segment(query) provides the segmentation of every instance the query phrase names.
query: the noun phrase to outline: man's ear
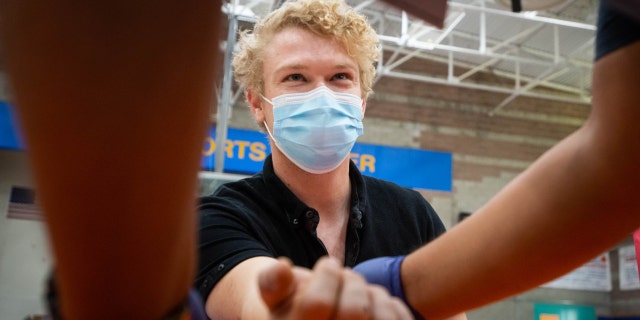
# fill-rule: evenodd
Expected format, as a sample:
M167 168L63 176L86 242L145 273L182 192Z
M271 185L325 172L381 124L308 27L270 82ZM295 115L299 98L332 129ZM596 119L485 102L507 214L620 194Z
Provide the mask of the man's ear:
M263 123L265 120L265 116L262 104L263 100L258 92L253 90L249 89L246 92L246 97L250 107L251 112L255 119L257 123Z
M364 116L366 109L367 102L364 98L363 100L362 105L362 112L363 116Z

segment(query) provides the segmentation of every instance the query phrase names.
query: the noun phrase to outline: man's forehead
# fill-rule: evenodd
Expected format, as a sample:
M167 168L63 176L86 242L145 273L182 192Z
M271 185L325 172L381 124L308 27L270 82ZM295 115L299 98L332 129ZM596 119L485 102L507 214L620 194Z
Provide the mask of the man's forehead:
M265 68L271 69L304 70L321 62L325 68L340 69L353 69L357 70L358 66L353 57L349 56L345 45L333 38L317 35L309 31L299 28L290 28L281 31L273 37L268 46L264 48L263 62Z

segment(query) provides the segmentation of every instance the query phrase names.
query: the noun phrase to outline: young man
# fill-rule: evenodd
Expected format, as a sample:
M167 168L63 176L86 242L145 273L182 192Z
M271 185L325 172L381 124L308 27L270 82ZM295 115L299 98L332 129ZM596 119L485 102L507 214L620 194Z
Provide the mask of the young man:
M418 192L362 175L348 157L351 148L362 131L362 123L379 53L377 36L365 19L342 1L303 0L287 2L256 24L252 32L243 34L234 60L235 76L245 89L252 114L270 137L272 153L265 162L263 171L252 177L225 185L201 201L200 264L197 285L206 301L207 314L213 318L261 319L277 313L300 319L310 319L312 315L318 316L317 307L300 303L300 298L309 292L301 282L277 298L259 285L258 274L267 266L277 264L277 257L286 256L296 266L311 268L323 256L330 256L334 265L349 266L379 256L405 254L434 239L445 231L442 223L432 208ZM314 294L324 292L333 300L368 296L350 294L347 287L312 290ZM310 282L326 288L335 280L311 276ZM340 318L354 318L348 313L339 313ZM402 314L396 312L394 318L403 318Z

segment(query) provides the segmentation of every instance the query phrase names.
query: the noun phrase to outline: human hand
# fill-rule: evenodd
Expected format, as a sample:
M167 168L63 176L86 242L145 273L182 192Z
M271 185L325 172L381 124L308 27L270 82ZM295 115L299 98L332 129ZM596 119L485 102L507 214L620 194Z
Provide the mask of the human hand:
M312 270L293 266L289 260L281 258L278 263L264 269L259 276L259 287L262 298L269 311L272 319L412 319L411 313L401 300L392 296L381 286L367 284L364 278L351 270L343 268L335 260L328 258L321 258Z
M354 271L364 276L368 283L380 285L381 286L388 290L391 295L397 297L403 301L411 310L415 319L424 319L418 312L411 308L405 296L401 281L400 268L403 261L406 256L395 256L393 257L382 257L368 260L359 264L354 267Z

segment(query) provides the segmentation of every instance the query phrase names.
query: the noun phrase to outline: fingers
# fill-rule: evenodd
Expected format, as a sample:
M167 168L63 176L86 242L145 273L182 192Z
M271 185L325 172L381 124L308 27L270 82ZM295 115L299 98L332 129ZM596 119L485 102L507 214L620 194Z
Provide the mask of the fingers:
M371 311L372 319L414 319L411 312L402 300L396 297L391 296L385 288L381 286L374 285L369 287L368 293L372 303Z
M363 320L367 319L380 320L414 319L406 304L398 298L391 296L387 290L381 286L368 284L361 275L349 269L345 269L332 259L321 259L315 266L311 277L300 298L297 310L297 315L299 319Z
M369 319L382 320L405 319L413 319L413 315L403 301L396 297L390 295L388 291L382 286L368 284L364 278L359 274L348 269L343 271L343 285L339 302L338 303L335 319Z
M290 260L281 257L277 262L263 269L258 276L258 284L260 293L263 300L269 310L276 310L284 307L289 298L295 290L294 275Z
M334 259L324 257L317 262L313 270L292 266L290 261L283 259L272 265L265 268L258 277L261 295L271 314L271 319L346 320L380 320L413 319L411 312L401 300L390 295L386 289L381 286L368 284L363 277L350 269L345 269Z
M342 268L334 258L323 257L315 264L311 277L305 285L301 288L300 293L295 300L294 314L301 319L332 319L335 312L337 302L340 296L340 292L342 285Z
M372 311L373 303L372 296L370 295L368 285L363 277L350 270L344 270L342 273L343 286L339 298L335 319L345 319L361 320L370 319L370 315Z

